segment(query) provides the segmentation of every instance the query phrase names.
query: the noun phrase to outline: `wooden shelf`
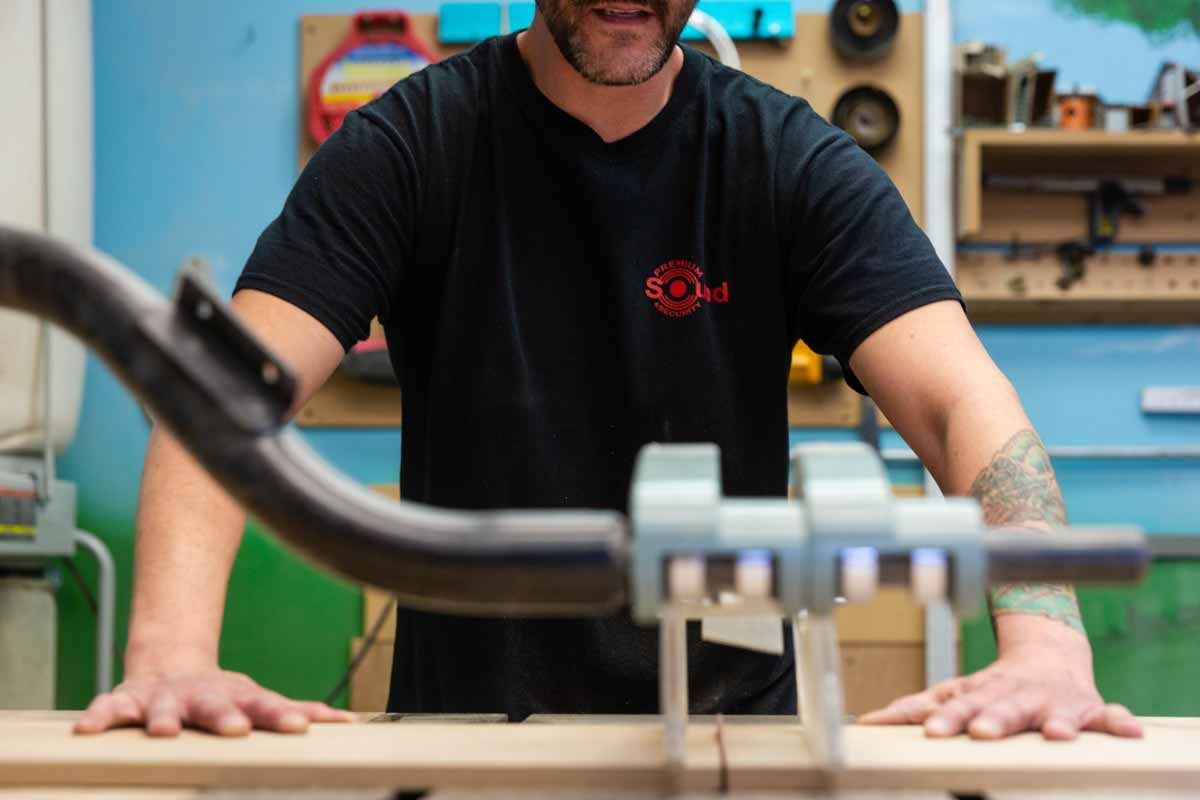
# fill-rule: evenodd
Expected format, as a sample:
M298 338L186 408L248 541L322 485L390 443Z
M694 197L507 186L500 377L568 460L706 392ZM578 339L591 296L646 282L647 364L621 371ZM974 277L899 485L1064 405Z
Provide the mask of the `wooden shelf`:
M1009 240L1014 216L1020 214L1030 224L1023 241L1045 241L1078 238L1085 228L1085 204L1082 197L1041 195L1037 196L1008 194L1007 201L998 194L985 193L981 187L985 168L1036 174L1084 174L1097 172L1097 159L1102 159L1101 172L1118 176L1182 174L1200 180L1200 135L1174 131L1138 131L1117 134L1100 131L1031 130L1019 133L1003 129L966 129L958 143L958 234L960 239ZM1127 239L1166 241L1194 241L1200 238L1200 191L1182 197L1150 198L1145 222L1129 222Z

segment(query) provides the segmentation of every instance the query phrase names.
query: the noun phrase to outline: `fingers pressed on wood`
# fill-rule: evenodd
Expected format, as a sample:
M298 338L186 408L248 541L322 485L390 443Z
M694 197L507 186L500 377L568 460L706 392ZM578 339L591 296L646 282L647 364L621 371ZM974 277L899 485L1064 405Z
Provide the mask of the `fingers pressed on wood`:
M109 692L95 697L79 720L75 724L73 732L83 734L99 733L112 726L114 717L114 696Z
M924 723L925 732L928 736L938 738L958 735L966 730L968 724L981 710L1002 697L1005 693L1002 686L991 682L984 688L969 692L942 704L941 708L927 718Z
M1115 703L1105 705L1102 713L1097 714L1084 726L1086 730L1111 734L1117 736L1129 738L1139 738L1144 735L1144 730L1141 724L1127 707Z
M900 698L882 709L870 712L859 717L857 721L863 724L890 725L919 724L940 708L940 704L929 691Z
M282 733L301 733L308 729L309 717L300 704L270 692L262 692L241 707L249 715L254 727Z
M183 723L180 703L175 691L167 688L159 688L152 696L146 708L146 730L149 735L157 737L168 737L177 736L181 731Z
M967 732L974 739L997 739L1023 732L1040 726L1045 717L1047 697L1043 691L1034 689L1026 689L998 699L983 708L967 725Z
M333 708L324 703L309 701L301 704L311 720L317 722L354 722L359 718L352 712Z
M227 695L218 691L206 691L198 694L191 698L188 704L186 721L192 725L223 736L240 736L247 735L251 729L250 720L237 707Z

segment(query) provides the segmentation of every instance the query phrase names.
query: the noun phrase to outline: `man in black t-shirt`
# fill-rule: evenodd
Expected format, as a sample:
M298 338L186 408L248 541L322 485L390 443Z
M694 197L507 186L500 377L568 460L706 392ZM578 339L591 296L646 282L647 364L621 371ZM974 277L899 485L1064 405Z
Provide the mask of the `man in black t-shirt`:
M965 319L958 293L888 178L846 135L823 122L807 104L676 44L694 1L540 0L532 27L424 69L347 119L303 171L280 216L265 230L239 281L233 307L299 372L301 404L320 386L376 316L382 321L404 396L401 487L404 498L451 507L624 507L635 453L648 441L719 443L729 494L782 495L787 479L786 386L791 348L798 338L842 361L851 385L869 392L949 494L974 494L991 522L1040 529L1066 521L1047 455L1009 384L988 358ZM339 714L321 705L292 703L216 666L223 593L245 516L158 428L148 453L138 524L137 573L125 684L94 702L77 729L87 732L130 721L167 736L186 723L229 735L260 727L293 732ZM623 617L601 620L462 619L399 612L390 709L398 711L504 711L517 720L530 713L635 713L656 711L656 634ZM1124 708L1103 705L1092 681L1090 651L1069 587L1009 585L992 593L1000 658L986 670L899 701L864 721L923 723L930 734L997 737L1032 728L1065 739L1085 728L1137 736L1139 725ZM792 659L750 653L690 639L693 708L700 712L783 713L795 710Z

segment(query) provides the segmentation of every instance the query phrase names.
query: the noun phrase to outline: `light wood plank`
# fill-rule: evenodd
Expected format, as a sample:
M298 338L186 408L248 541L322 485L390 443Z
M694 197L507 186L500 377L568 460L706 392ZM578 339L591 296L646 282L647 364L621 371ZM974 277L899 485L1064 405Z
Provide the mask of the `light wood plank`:
M391 670L393 659L394 640L389 635L376 640L371 650L365 657L351 679L349 689L349 710L359 712L381 712L386 708L390 688ZM362 638L356 638L351 641L350 658L356 658L366 640Z
M228 739L188 732L175 739L152 739L136 729L80 738L70 734L71 714L39 718L0 714L0 785L12 787L145 786L172 787L247 786L502 788L579 787L644 790L662 787L661 732L657 722L552 724L366 724L316 725L304 736L257 733L243 739ZM1047 742L1032 734L1000 742L926 739L918 727L847 727L848 765L835 781L838 788L866 790L987 792L1012 789L1165 791L1200 787L1200 719L1145 719L1147 738L1133 741L1087 733L1074 742ZM735 718L723 726L729 782L735 792L814 789L826 785L826 778L809 757L798 724L739 724ZM695 791L715 791L720 764L714 725L699 722L689 729L686 786Z
M911 594L906 588L885 587L880 589L875 599L867 604L838 606L834 612L839 641L843 643L922 643L925 639L924 610L913 602Z
M924 643L852 643L841 646L842 680L845 713L856 716L881 708L897 698L922 691L926 686Z
M978 742L962 736L947 740L927 739L919 727L848 726L846 730L847 766L832 785L846 789L949 790L966 794L1018 789L1128 790L1153 791L1200 788L1200 721L1193 719L1144 719L1146 738L1135 740L1086 733L1074 742L1046 742L1040 735L1028 734L996 742ZM828 785L828 779L814 769L799 727L728 725L723 732L733 791L816 789Z
M0 786L148 786L391 787L417 789L432 787L537 787L587 785L599 788L657 788L664 785L661 728L653 722L620 726L584 724L567 726L538 725L386 724L317 724L304 735L285 735L257 732L239 740L186 731L174 739L152 739L139 730L125 729L94 736L72 736L69 720L12 720L0 713ZM689 728L687 766L683 776L685 789L713 791L718 787L719 758L714 725Z

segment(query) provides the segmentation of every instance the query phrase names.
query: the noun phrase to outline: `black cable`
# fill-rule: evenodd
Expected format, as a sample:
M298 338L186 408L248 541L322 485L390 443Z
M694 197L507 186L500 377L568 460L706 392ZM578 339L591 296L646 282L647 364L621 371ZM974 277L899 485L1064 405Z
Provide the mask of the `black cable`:
M324 701L327 705L332 704L347 686L355 673L376 642L389 615L396 608L396 599L393 595L374 621L359 651L348 666L345 672L333 689L329 692Z
M98 614L98 603L94 594L85 581L78 567L71 558L63 558L62 561L78 586L93 614Z

